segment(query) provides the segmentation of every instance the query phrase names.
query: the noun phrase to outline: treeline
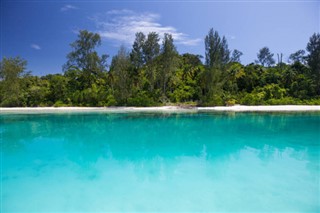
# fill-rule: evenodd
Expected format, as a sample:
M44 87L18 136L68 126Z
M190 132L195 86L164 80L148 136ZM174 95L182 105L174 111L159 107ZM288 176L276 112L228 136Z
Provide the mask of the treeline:
M242 52L238 50L229 50L226 38L219 35L217 31L211 29L205 39L205 57L202 63L202 56L190 54L179 54L174 44L172 35L164 34L161 44L159 34L153 32L146 35L141 32L137 33L130 52L122 45L117 54L112 58L111 63L107 64L108 55L99 55L95 49L102 43L99 35L85 30L80 31L77 40L71 44L72 51L67 55L67 61L63 66L63 74L51 74L39 77L26 72L27 62L19 57L11 58L3 58L0 65L0 107L27 106L147 106L177 104L182 104L208 106L243 104L249 105L298 104L320 104L320 34L316 33L311 36L305 50L299 50L289 56L290 63L282 62L282 54L277 54L277 61L274 60L274 56L267 47L260 49L255 62L245 66L240 63Z

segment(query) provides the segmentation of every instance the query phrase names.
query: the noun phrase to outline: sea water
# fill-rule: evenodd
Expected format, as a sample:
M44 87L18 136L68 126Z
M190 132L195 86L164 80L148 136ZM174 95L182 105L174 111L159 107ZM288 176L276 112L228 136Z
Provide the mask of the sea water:
M0 114L1 160L1 212L130 212L155 212L159 211L186 212L320 212L320 113L70 113L48 114Z

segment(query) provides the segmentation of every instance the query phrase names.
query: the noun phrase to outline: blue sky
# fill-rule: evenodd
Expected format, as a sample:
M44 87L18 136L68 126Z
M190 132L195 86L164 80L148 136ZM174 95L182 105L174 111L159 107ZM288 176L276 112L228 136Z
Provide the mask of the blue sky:
M102 37L102 44L97 51L101 53L106 53L112 56L116 53L122 43L130 49L136 31L148 32L155 31L161 35L166 32L173 34L179 53L190 53L204 55L204 39L210 28L218 31L220 35L226 35L230 50L237 49L244 53L241 59L244 64L251 63L256 59L256 55L260 48L268 46L273 53L283 53L285 61L290 54L300 49L305 49L310 36L315 32L319 32L320 24L320 1L69 1L9 1L3 0L1 4L1 57L9 57L20 56L28 61L28 69L35 75L42 75L62 72L62 66L66 61L66 55L71 49L69 45L76 39L78 30L83 29L100 33Z

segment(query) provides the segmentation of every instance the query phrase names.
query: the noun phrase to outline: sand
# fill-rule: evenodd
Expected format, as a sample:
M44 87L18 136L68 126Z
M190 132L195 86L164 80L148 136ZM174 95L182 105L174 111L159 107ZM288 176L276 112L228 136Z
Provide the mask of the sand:
M213 107L186 107L172 106L150 107L34 107L12 108L0 108L0 113L47 113L70 112L131 112L199 112L204 111L208 112L213 111L248 112L278 112L284 111L288 112L303 111L320 111L320 105L285 105L263 106L255 106L235 105L237 106Z

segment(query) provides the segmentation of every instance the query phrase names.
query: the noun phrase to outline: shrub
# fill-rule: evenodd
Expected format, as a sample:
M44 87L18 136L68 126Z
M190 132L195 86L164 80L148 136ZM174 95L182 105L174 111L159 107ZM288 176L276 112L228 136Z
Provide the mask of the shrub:
M265 93L263 92L259 92L261 93L249 93L244 96L240 101L241 104L248 105L261 105L266 103L264 101L265 97Z
M64 103L60 100L58 100L58 102L57 100L53 106L56 107L64 107L68 106L68 105Z
M112 94L110 94L107 96L107 100L105 105L108 106L116 106L117 104L116 100Z
M234 99L230 99L225 102L227 106L234 106L236 104L236 100Z
M216 95L214 95L211 97L205 102L200 105L205 106L223 106L224 104L223 100L220 96Z
M130 106L134 106L145 107L152 106L156 105L156 104L152 98L148 96L147 92L145 91L139 91L136 96L128 99L127 104Z
M272 105L292 105L301 104L301 101L293 98L291 97L283 97L285 98L277 99L270 99L266 101L267 104Z

